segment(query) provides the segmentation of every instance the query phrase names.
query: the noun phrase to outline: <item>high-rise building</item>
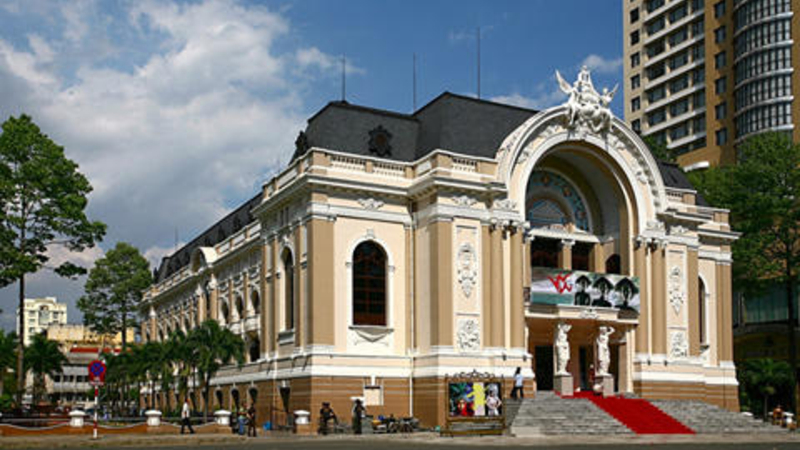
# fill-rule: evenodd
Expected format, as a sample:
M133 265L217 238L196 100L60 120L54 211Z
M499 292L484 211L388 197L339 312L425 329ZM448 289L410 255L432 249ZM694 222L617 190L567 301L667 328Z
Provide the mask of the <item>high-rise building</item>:
M800 10L800 0L623 0L625 89L625 120L643 136L651 136L676 152L681 166L690 169L734 162L736 145L751 135L768 130L790 132L797 141L800 131L795 124L800 116L800 75L793 69L792 51L800 38L800 16L793 13Z
M47 330L51 324L67 324L67 304L59 303L55 297L43 297L45 298L29 299L26 298L24 303L25 313L24 317L26 327L24 337L24 346L30 345L33 336ZM19 333L19 309L17 309L17 333Z

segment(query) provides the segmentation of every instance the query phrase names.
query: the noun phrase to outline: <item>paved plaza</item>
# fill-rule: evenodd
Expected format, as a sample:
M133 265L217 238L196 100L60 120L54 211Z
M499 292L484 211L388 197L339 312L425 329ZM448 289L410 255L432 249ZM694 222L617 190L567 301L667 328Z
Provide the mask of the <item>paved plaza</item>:
M307 449L334 450L379 448L383 450L422 449L437 449L446 450L468 447L484 449L545 448L574 449L602 448L615 449L635 449L639 448L681 450L695 449L784 450L800 448L800 436L789 434L722 436L718 435L688 436L608 436L582 437L572 436L529 438L493 437L443 438L434 433L420 433L412 435L327 437L323 438L311 437L244 438L233 436L108 436L96 441L84 436L27 438L0 438L0 449L106 448L111 449L182 449L190 447L225 450L286 449L298 450Z

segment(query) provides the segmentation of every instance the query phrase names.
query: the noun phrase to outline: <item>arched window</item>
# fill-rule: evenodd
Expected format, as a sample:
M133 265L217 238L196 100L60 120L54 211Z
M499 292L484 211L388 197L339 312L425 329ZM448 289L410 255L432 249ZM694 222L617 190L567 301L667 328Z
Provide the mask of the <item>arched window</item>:
M260 341L257 336L253 336L249 341L248 350L249 358L249 362L257 362L260 358Z
M707 344L706 328L705 324L706 318L706 287L701 277L698 281L699 285L698 306L698 318L699 324L698 328L699 332L699 338L700 344Z
M353 256L353 325L372 325L383 326L387 325L386 312L386 295L387 291L386 280L387 258L382 248L374 242L367 241L358 245L355 250Z
M293 329L295 325L294 320L295 291L294 280L294 265L292 253L287 249L284 253L283 259L284 273L284 323L285 329Z
M242 297L239 295L237 295L235 302L236 311L238 319L242 319L244 316L244 305Z
M621 274L621 260L619 254L613 254L606 259L605 266L605 273L610 274Z
M531 258L531 267L542 267L557 268L558 264L559 244L557 240L538 237L532 241L530 246Z
M228 305L226 301L222 301L221 303L220 301L220 323L223 325L227 323L229 315L229 309Z
M251 307L254 314L259 314L260 312L260 296L258 292L259 291L253 290L251 293Z

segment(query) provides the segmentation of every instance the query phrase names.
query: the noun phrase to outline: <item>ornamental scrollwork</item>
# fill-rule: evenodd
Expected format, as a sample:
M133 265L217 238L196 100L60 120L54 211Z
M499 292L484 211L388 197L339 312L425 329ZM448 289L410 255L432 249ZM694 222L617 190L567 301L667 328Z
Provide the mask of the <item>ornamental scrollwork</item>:
M459 247L457 255L457 280L466 297L470 297L473 290L477 283L478 273L476 267L477 257L475 249L471 243L465 242Z

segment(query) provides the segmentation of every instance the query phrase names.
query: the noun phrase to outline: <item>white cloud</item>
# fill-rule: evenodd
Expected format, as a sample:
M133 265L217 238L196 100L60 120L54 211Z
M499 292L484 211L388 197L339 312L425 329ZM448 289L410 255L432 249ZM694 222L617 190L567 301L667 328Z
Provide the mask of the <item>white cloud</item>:
M566 98L565 94L560 90L553 76L553 79L538 83L534 87L531 95L524 95L518 92L514 92L510 94L494 96L489 99L493 101L532 109L542 110L554 106L563 102Z
M163 257L167 256L173 253L177 247L179 248L186 244L184 242L180 242L176 245L170 246L160 246L156 245L149 248L145 250L142 254L144 258L148 260L152 269L157 269Z
M316 68L324 72L337 75L341 73L342 56L335 56L324 53L315 47L297 49L295 57L298 65L302 68ZM364 69L357 66L345 58L345 69L347 74L355 74L362 75L366 73Z
M617 74L622 68L622 64L623 62L622 57L611 59L607 59L599 55L591 54L585 58L581 64L586 66L593 71L602 74Z
M76 63L69 55L90 55L86 46L96 42L109 42L106 27L87 22L80 12L93 6L92 1L61 9L64 20L84 28L66 30L57 38L31 32L28 42L30 50L16 47L0 32L0 117L28 112L47 134L64 147L68 156L78 162L94 187L89 204L90 216L109 224L108 246L121 239L144 249L146 258L156 265L164 254L171 252L176 227L182 236L194 236L238 204L255 195L266 176L282 166L290 157L297 132L304 127L307 113L301 99L313 79L307 71L333 71L336 58L316 48L276 48L275 41L293 32L287 18L262 6L248 6L234 1L207 0L180 4L149 1L132 3L120 26L129 27L119 33L147 35L149 47L136 50L141 56L132 68L108 64L98 52L94 59L82 58L70 73L62 72L64 65ZM29 285L31 294L63 296L72 301L80 295L80 283L69 283L44 274ZM15 305L13 288L0 289L0 304ZM298 67L298 55L304 55L305 66Z

